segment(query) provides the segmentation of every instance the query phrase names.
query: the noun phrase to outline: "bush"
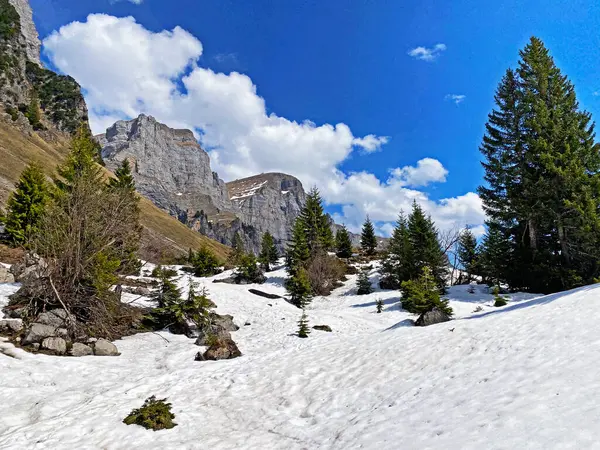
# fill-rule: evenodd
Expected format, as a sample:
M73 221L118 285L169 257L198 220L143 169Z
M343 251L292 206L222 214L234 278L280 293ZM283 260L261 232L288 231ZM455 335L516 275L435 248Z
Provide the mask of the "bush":
M371 283L369 279L367 270L362 270L358 277L357 284L358 288L357 291L357 295L364 295L369 294L373 291L372 288Z
M450 316L452 315L452 310L448 304L448 300L440 298L440 292L435 280L432 275L428 266L424 267L422 275L416 280L412 280L404 281L401 286L402 300L402 308L407 311L412 313L419 314L430 311L436 307Z
M332 290L341 285L340 281L345 274L345 265L339 259L324 252L319 252L309 262L307 270L308 277L313 295L317 296L326 296L330 294Z
M384 304L382 298L381 300L380 298L376 300L376 312L378 313L382 313Z
M164 278L162 277L171 278L177 276L177 272L175 269L167 268L162 267L164 266L158 265L153 269L151 273L151 277L158 278Z
M247 254L238 258L238 263L235 269L234 276L235 282L239 284L246 283L254 283L261 284L265 282L266 278L263 272L258 265L255 255Z
M193 267L194 276L199 277L207 277L220 273L220 266L219 261L215 255L207 247L202 247L196 252L190 252L190 263Z
M122 421L126 424L131 425L136 424L148 429L151 429L155 431L163 429L169 429L175 427L177 424L172 421L176 417L171 411L171 404L166 402L166 399L157 400L155 396L151 396L146 400L141 408L135 409Z

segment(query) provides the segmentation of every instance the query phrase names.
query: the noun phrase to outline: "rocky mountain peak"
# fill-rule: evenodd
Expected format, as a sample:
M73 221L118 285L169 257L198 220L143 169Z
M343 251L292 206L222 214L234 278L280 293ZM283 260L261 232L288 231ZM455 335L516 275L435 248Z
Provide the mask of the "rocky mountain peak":
M40 55L41 43L39 39L38 33L33 20L33 13L28 0L9 0L10 4L15 8L20 18L20 32L25 42L25 49L28 60L41 66Z

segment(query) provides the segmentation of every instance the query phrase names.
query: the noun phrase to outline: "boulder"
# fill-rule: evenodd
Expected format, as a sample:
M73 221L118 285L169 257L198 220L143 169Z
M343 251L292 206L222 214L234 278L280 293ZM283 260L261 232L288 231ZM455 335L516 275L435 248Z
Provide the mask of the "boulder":
M220 315L213 312L209 316L212 324L216 325L228 331L235 331L239 330L239 326L236 325L233 321L233 316L229 315Z
M20 332L23 328L23 321L20 319L0 319L0 332L11 333L15 333Z
M330 326L326 325L316 325L312 327L314 328L313 329L321 331L330 332L332 332L332 330Z
M36 323L40 323L45 325L49 325L58 328L62 328L67 327L73 324L75 320L72 316L67 313L64 309L54 309L49 311L39 314L36 319Z
M252 294L270 299L279 299L283 297L275 294L273 294L264 292L257 289L250 288L252 289L247 290Z
M239 328L233 321L233 317L230 315L220 315L213 312L209 314L210 321L210 325L206 326L201 329L197 330L197 336L196 345L204 346L211 345L211 339L231 339L230 332L239 330Z
M9 271L9 269L1 265L0 266L0 283L13 283L15 282L15 278L13 274Z
M446 322L451 320L449 316L439 308L435 307L430 311L422 313L416 321L415 324L417 326L427 326L439 323Z
M82 343L74 343L70 351L69 352L70 355L75 357L79 357L93 354L93 349L89 346Z
M55 336L56 332L56 327L49 325L38 323L33 323L28 329L25 337L20 344L25 345L29 345L35 343L40 343L46 338Z
M27 283L39 279L44 275L48 267L48 265L46 261L38 255L34 253L27 253L21 263L13 264L9 270L13 274L15 282Z
M196 361L215 360L230 359L238 357L242 355L240 351L234 341L230 338L223 339L219 339L208 348L204 354L198 352L195 359Z
M41 349L49 351L57 355L63 355L66 353L67 349L66 341L60 337L47 337L42 341L41 345Z
M117 348L114 344L107 340L103 339L98 339L94 344L94 354L97 356L117 356L120 354Z

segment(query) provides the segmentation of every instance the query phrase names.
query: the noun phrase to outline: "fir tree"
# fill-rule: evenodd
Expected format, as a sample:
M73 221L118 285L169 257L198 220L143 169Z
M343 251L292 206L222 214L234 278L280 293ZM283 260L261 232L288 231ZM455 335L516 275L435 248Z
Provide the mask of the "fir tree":
M136 187L135 182L133 176L131 172L131 167L128 159L124 159L119 167L114 172L116 178L111 178L109 182L110 186L116 189L122 189L134 192Z
M438 239L438 234L434 224L430 217L426 216L420 206L414 201L412 211L409 217L407 226L408 240L410 244L411 261L407 271L408 279L413 280L421 276L425 267L427 267L440 290L443 290L446 282L448 261L446 256L442 249Z
M380 286L386 289L399 289L403 281L409 280L414 271L412 268L413 261L412 252L407 220L402 212L397 221L396 226L391 237L386 255L382 263Z
M352 256L353 252L350 236L346 227L343 226L337 230L335 239L336 243L336 253L339 258L349 258Z
M293 275L298 268L304 266L310 258L310 250L306 238L303 220L299 217L295 220L291 241L286 254L286 264L289 274Z
M452 310L448 304L448 300L440 298L440 293L438 285L429 266L423 267L421 275L416 279L403 282L401 290L402 294L402 308L407 311L412 313L419 314L430 311L436 307L449 315L452 315Z
M242 257L246 254L243 241L240 234L236 231L234 234L232 248L233 250L230 252L228 261L231 265L236 266L240 261Z
M457 254L460 263L467 274L467 283L470 283L473 275L479 274L479 252L477 244L477 240L469 228L467 228L461 232L458 243Z
M303 310L302 315L300 320L298 322L298 337L303 338L307 338L310 332L309 324L308 323L308 319L304 309Z
M499 225L495 222L490 222L487 222L487 230L482 242L480 254L480 264L483 277L486 282L497 285L504 281L511 278L511 261L513 260L510 248L511 244L507 238L503 233L504 228Z
M21 174L19 181L17 182L15 191L10 195L7 204L7 213L4 219L5 226L5 230L13 244L18 245L26 245L34 234L38 231L38 227L48 201L49 191L45 176L40 167L36 164L29 164Z
M376 312L378 313L382 313L384 305L383 300L380 298L379 297L376 301Z
M368 270L361 270L358 276L357 283L357 295L364 295L372 293L372 286L368 276Z
M374 255L377 247L377 240L376 238L373 224L368 216L367 217L365 222L363 225L361 235L361 247L364 253L370 256Z
M238 259L238 263L235 268L234 273L234 278L237 284L246 283L253 283L262 284L267 280L258 264L256 257L252 254L245 254Z
M299 217L304 227L305 237L308 247L311 253L315 253L319 250L323 250L328 251L334 247L333 235L328 217L324 212L322 202L319 192L316 188L312 188L307 195L306 200Z
M277 249L275 245L273 237L268 231L264 233L262 240L261 251L259 255L259 261L264 270L267 272L271 270L271 266L278 262L279 256Z
M205 277L214 275L219 272L219 261L215 254L203 245L197 252L193 252L190 248L190 253L188 256L189 263L193 266L194 272L194 276L199 277Z
M29 122L32 127L36 130L40 130L44 128L41 122L41 114L38 97L34 94L31 99L26 111L25 115Z
M286 288L290 295L290 302L298 307L303 308L312 300L312 291L309 279L308 274L305 268L301 267L294 271L294 272L286 282Z

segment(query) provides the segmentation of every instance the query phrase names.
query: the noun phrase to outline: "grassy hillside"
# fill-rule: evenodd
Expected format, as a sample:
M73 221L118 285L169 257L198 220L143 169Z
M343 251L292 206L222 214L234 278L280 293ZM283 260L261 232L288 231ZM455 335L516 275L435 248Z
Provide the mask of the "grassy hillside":
M37 161L50 175L56 166L68 152L68 141L63 136L49 132L40 135L19 130L13 124L9 124L0 119L0 185L0 201L3 206L8 196L25 165L31 161ZM165 212L154 206L149 200L142 198L141 206L142 220L145 230L143 238L143 257L155 260L169 257L187 252L189 248L197 249L204 245L208 247L224 260L228 251L227 247L198 233L193 231Z

